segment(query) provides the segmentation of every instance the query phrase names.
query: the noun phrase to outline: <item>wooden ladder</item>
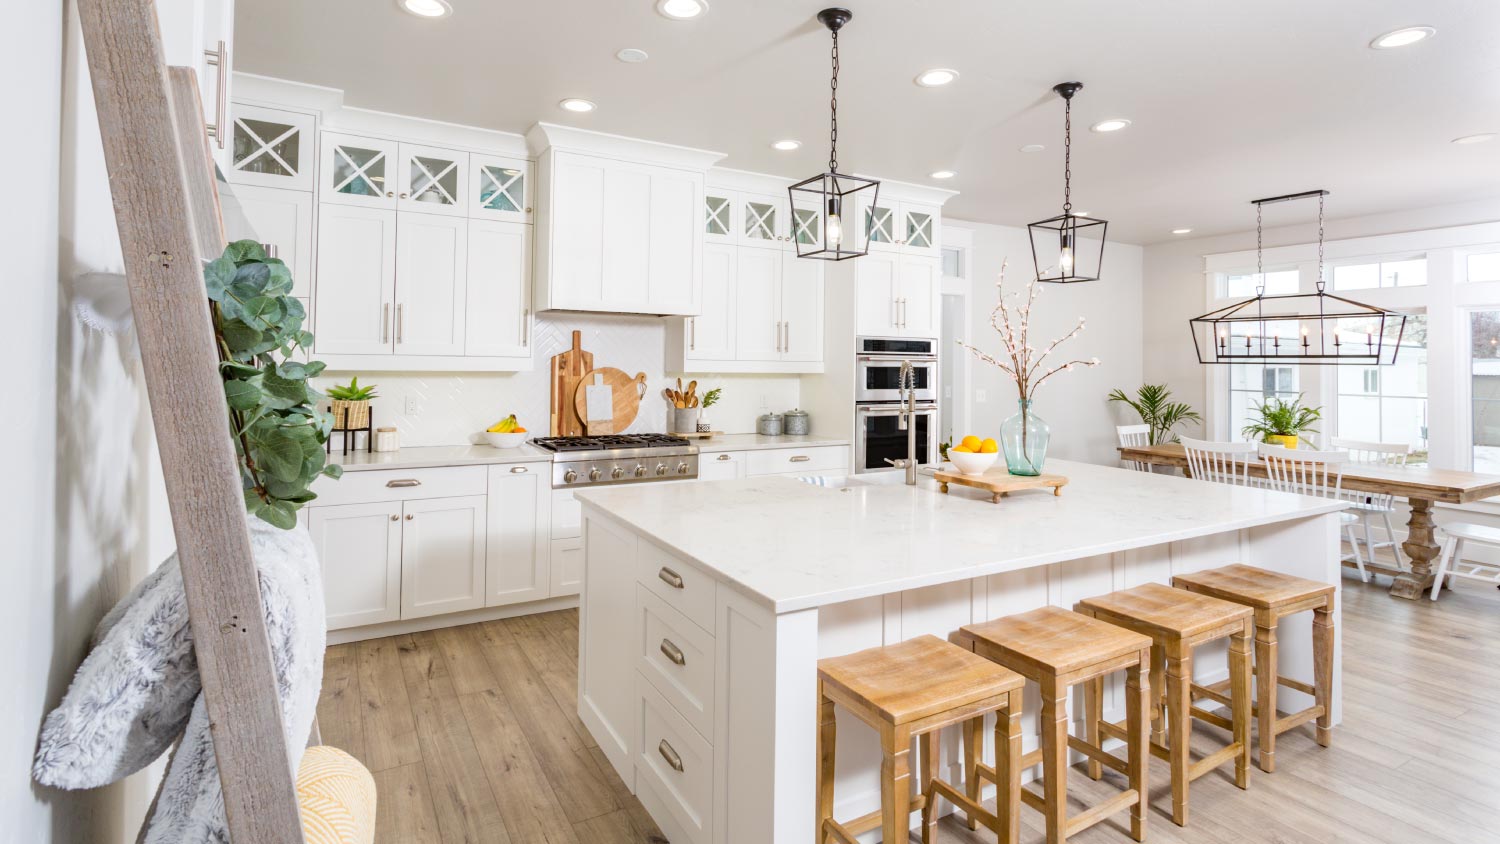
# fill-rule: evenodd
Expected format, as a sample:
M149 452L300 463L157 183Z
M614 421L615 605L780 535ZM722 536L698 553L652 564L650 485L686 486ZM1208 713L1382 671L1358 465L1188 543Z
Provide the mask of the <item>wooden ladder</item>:
M195 75L190 68L167 68L153 0L77 0L150 404L168 495L202 688L208 711L230 836L235 844L302 844L303 838L255 565L252 557L238 466L232 442L202 269L205 259L218 258L225 244Z

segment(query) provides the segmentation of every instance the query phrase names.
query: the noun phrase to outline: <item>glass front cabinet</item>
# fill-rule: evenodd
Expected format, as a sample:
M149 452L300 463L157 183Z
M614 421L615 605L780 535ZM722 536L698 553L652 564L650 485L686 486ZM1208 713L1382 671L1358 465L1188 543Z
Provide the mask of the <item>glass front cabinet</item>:
M228 168L224 178L233 183L307 191L312 191L315 160L314 116L309 114L235 103L233 109Z
M470 217L525 223L533 223L533 170L531 164L524 160L483 155L475 153L469 156L469 177L472 183Z

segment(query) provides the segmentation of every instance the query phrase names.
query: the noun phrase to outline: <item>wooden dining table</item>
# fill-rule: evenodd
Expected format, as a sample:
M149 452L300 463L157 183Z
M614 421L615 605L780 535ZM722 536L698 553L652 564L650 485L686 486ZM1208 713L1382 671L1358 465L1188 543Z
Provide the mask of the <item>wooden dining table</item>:
M1365 564L1367 570L1393 577L1390 595L1413 600L1431 585L1433 564L1440 552L1434 533L1432 510L1434 503L1463 504L1500 495L1500 476L1437 468L1349 463L1343 468L1342 489L1346 491L1388 494L1407 499L1410 505L1407 539L1400 546L1411 561L1408 569L1368 560ZM1188 462L1182 444L1173 443L1147 446L1123 446L1118 449L1122 459L1151 465L1178 467L1188 474ZM1267 477L1263 462L1251 461L1248 472L1253 477Z

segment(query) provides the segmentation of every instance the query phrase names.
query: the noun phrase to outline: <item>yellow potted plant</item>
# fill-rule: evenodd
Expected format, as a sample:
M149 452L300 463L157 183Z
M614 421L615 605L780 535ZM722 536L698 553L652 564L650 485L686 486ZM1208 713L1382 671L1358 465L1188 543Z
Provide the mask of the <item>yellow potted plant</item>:
M1253 407L1259 418L1250 422L1242 430L1242 434L1247 438L1295 449L1303 433L1315 433L1319 432L1311 426L1321 418L1321 408L1304 407L1301 403L1301 394L1290 402L1277 398Z

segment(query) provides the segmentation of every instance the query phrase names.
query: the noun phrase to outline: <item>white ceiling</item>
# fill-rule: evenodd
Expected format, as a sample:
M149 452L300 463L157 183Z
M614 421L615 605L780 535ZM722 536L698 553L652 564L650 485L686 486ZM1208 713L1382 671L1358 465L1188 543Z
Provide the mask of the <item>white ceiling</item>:
M1500 196L1500 143L1450 145L1451 138L1500 129L1500 4L1491 0L1197 0L1171 3L1160 0L848 0L856 16L841 35L840 169L961 190L947 208L951 216L1016 226L1055 214L1061 202L1061 105L1049 88L1075 78L1086 85L1075 101L1074 208L1111 220L1111 237L1141 244L1167 239L1172 228L1191 227L1198 236L1253 227L1252 198L1322 187L1330 190L1329 217L1347 217ZM516 132L542 120L727 152L726 166L803 178L826 166L829 38L814 18L819 0L714 0L707 16L681 23L657 15L650 0L454 0L450 18L424 21L398 10L395 0L238 0L236 69L344 89L350 105ZM1414 23L1437 27L1435 38L1411 47L1377 52L1366 46L1375 35ZM930 67L955 67L963 76L947 89L919 89L911 80ZM1131 128L1109 135L1092 134L1086 126L1116 115L1133 121ZM600 106L592 115L573 115L556 107L564 97L586 97ZM1306 220L1311 205L1268 208L1276 224ZM622 64L613 56L625 46L649 51L646 64ZM781 137L800 139L803 148L787 154L768 145ZM957 178L934 183L927 173L955 169ZM1047 145L1040 154L1017 151L1028 142Z

